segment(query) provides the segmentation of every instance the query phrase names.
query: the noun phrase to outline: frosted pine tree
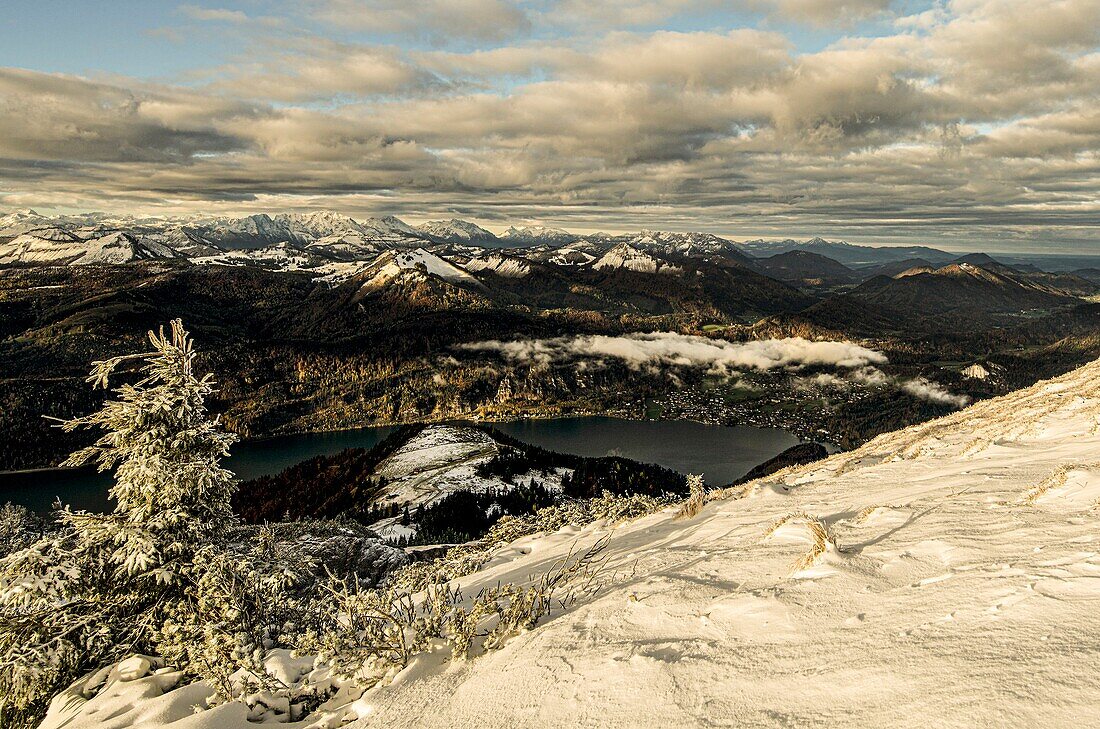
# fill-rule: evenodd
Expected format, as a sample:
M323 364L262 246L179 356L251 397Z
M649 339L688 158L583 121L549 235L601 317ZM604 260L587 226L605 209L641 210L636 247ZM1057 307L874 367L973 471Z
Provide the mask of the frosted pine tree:
M234 522L230 502L234 478L220 464L234 438L220 430L203 405L214 389L210 376L196 377L193 371L194 352L189 337L177 319L167 334L150 332L151 351L95 363L89 381L102 388L121 364L138 363L139 381L121 386L99 412L64 423L64 429L95 428L104 431L95 444L72 455L64 465L96 463L101 471L115 468L114 512L106 515L62 511L60 534L17 551L0 560L0 726L31 726L51 696L83 673L133 652L152 652L167 645L202 644L203 623L194 619L212 570L229 570L217 540ZM192 633L164 635L166 622L188 627ZM220 612L206 600L204 614ZM215 654L205 663L215 665L223 656ZM185 650L167 650L184 657ZM233 629L232 621L221 630Z
M219 465L236 437L220 430L216 420L209 417L204 402L214 389L211 374L198 378L193 371L194 350L189 336L178 319L171 323L171 334L149 332L153 351L96 362L89 380L95 386L106 387L110 376L123 362L142 360L143 378L135 384L123 384L117 391L119 398L107 402L99 412L64 423L63 429L95 428L105 431L95 444L71 455L62 465L76 467L93 461L101 472L115 468L115 484L109 492L115 504L114 513L105 516L81 513L67 515L87 547L108 550L111 562L131 576L150 576L163 583L176 580L182 567L190 561L196 548L224 530L233 522L231 499L234 487L233 475Z

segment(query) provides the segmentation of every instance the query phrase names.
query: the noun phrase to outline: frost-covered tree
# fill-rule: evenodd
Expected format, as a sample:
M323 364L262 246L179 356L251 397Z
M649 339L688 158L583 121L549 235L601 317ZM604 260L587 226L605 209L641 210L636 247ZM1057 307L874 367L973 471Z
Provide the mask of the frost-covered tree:
M227 676L234 661L246 653L251 657L270 646L262 639L278 629L252 623L282 618L258 601L282 603L276 589L293 582L293 569L265 564L267 551L243 548L232 550L224 537L235 523L230 501L234 486L233 475L219 464L235 437L220 430L203 403L213 391L212 377L193 374L194 349L178 319L167 332L149 333L151 351L94 363L89 382L102 388L121 365L136 365L136 383L121 385L98 413L63 423L65 429L91 428L103 431L94 445L72 454L65 465L96 463L101 471L114 469L115 483L110 493L115 505L112 514L61 511L60 532L0 559L0 726L31 725L50 697L84 673L133 652L164 654L190 672ZM264 589L251 588L258 580Z
M153 351L95 362L89 382L107 388L109 376L123 363L139 360L144 377L135 384L125 384L117 389L118 398L107 402L98 412L63 423L65 431L88 428L104 431L95 444L71 455L62 465L76 467L93 461L101 472L115 468L115 483L109 493L116 505L112 514L68 513L86 548L107 550L110 562L129 575L154 578L161 582L173 582L193 557L195 549L223 531L233 522L231 499L234 488L233 474L219 465L236 437L221 430L205 409L205 400L214 390L211 374L198 378L193 371L193 343L179 320L171 322L171 334L149 332Z

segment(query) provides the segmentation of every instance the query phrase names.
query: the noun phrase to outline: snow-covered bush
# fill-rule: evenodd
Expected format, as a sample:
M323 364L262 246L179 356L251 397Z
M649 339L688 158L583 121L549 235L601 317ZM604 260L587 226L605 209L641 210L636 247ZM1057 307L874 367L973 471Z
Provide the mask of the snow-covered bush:
M659 497L637 494L623 496L606 493L591 499L571 499L537 510L534 514L502 517L481 539L451 548L444 556L429 561L415 562L388 577L387 584L411 592L416 592L434 584L443 583L475 572L488 562L499 547L531 534L554 532L566 526L583 526L599 520L615 523L641 517L659 511L676 503L675 497Z
M304 633L298 652L313 653L337 675L369 685L386 678L407 665L415 656L448 647L451 658L459 661L485 651L501 648L510 636L535 627L540 620L558 608L564 609L582 596L594 594L599 588L599 576L603 563L602 554L610 538L604 537L582 552L568 554L531 585L499 584L482 590L468 601L459 588L446 582L431 583L415 593L393 584L377 589L363 589L356 581L334 578L328 587L329 598L321 603L323 614L320 629Z
M137 382L122 385L100 411L62 424L65 429L92 428L103 432L93 445L72 454L65 465L96 463L101 471L114 470L113 513L60 512L60 532L13 552L0 561L0 720L6 728L32 724L49 698L82 674L134 653L166 656L178 669L208 678L229 697L227 676L242 667L256 672L258 684L265 680L255 656L275 644L286 625L303 560L295 554L281 554L268 540L244 549L229 549L225 537L236 524L230 504L235 479L220 463L234 439L206 412L205 399L214 391L211 376L196 377L192 369L195 352L178 319L167 334L150 332L151 351L95 363L89 381L101 388L122 364L137 363Z

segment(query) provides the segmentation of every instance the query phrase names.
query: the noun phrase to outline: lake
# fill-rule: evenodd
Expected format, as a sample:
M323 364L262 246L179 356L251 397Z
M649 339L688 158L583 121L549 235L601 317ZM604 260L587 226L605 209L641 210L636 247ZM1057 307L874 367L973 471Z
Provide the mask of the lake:
M752 467L803 441L782 429L708 425L685 421L629 420L606 417L573 417L487 424L516 439L554 451L594 457L613 455L664 466L683 473L701 473L711 485L724 485L744 475ZM291 435L237 443L225 465L243 480L277 473L296 463L318 455L333 454L350 447L371 448L389 435L398 426L382 426L334 432ZM76 508L102 512L107 506L106 490L111 482L108 475L84 471L40 471L19 473L0 473L0 503L10 501L37 510L48 510L55 497Z

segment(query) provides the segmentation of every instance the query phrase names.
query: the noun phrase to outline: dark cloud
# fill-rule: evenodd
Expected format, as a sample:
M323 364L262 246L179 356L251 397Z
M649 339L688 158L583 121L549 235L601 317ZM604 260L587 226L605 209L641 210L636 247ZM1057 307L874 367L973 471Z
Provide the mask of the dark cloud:
M1100 172L1100 5L1093 0L956 0L926 13L896 20L893 34L845 38L818 52L802 53L779 32L751 29L717 32L602 32L596 39L522 40L539 13L503 1L473 6L453 31L473 38L491 31L474 26L498 23L497 44L475 51L356 45L303 35L273 35L238 65L210 70L187 87L122 80L105 81L0 68L0 205L146 207L175 212L327 207L355 214L391 212L417 218L458 210L486 221L522 220L585 228L701 229L747 237L779 235L954 243L992 239L1018 245L1099 244ZM330 2L311 6L330 23L379 21L397 34L415 18L434 17L421 6L383 2ZM625 0L617 4L660 19L705 8L701 3ZM882 14L889 4L838 2L837 14ZM563 19L582 17L585 6L557 3ZM769 1L767 13L796 12L800 4Z

